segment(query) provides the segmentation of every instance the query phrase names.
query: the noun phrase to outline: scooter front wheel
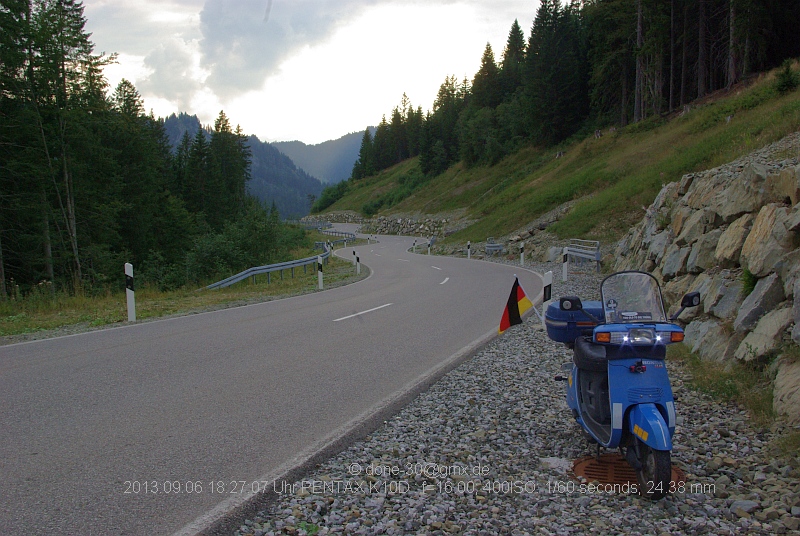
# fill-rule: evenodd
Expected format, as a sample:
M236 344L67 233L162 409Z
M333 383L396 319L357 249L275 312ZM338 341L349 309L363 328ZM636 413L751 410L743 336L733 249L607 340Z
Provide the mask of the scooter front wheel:
M669 451L662 451L653 449L641 441L637 439L641 464L641 468L637 472L637 477L640 495L653 500L659 500L669 492L671 483L671 457Z

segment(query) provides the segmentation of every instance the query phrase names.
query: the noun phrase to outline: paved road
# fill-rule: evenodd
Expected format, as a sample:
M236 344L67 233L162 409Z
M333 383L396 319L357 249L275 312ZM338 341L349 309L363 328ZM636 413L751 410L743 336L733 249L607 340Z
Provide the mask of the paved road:
M496 329L516 272L532 299L541 291L539 278L532 273L497 264L407 253L412 238L380 237L380 243L356 248L363 263L372 269L372 276L359 283L320 293L237 308L4 347L0 347L0 534L169 534L182 529L188 533L233 503L244 500L264 476L275 475L325 442L344 433L360 418ZM336 253L351 259L353 247Z

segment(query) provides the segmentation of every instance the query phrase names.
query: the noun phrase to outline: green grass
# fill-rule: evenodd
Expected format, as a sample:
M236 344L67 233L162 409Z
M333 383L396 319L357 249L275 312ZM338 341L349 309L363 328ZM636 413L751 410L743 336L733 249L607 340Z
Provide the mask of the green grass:
M733 402L747 410L756 425L766 427L774 421L772 385L763 363L747 363L735 362L724 365L717 362L705 361L690 351L689 347L683 344L673 344L668 347L668 358L680 361L688 370L692 376L691 387L720 401Z
M397 196L403 189L402 178L419 173L418 159L411 159L356 183L348 194L332 206L331 210L347 209L361 211L365 204L394 195L397 202L384 205L377 214L409 213L436 214L457 211L476 223L448 238L448 242L483 241L488 236L501 236L518 229L566 201L576 201L575 208L549 228L561 238L571 237L616 240L638 221L664 184L681 179L684 174L722 165L800 129L800 89L781 96L774 87L775 72L761 76L748 87L717 95L683 115L676 114L666 119L655 118L608 133L596 140L594 136L555 148L525 147L491 167L467 168L460 163L403 196ZM564 158L554 159L556 150L564 150Z
M0 336L20 335L80 324L89 327L111 325L127 321L126 296L124 292L107 292L102 296L70 295L60 292L54 294L46 287L39 287L27 295L0 302ZM161 291L144 285L136 290L136 307L137 321L263 301L283 296L312 292L317 289L317 270L310 264L305 272L302 268L295 268L293 278L290 270L283 270L283 276L276 272L271 274L269 284L266 274L258 276L256 284L250 278L233 286L216 290L203 290L199 288L184 288L173 291ZM324 273L324 284L326 288L357 280L366 276L368 272L362 269L362 275L357 278L351 262L331 256ZM302 249L293 252L293 258L304 258L319 253L312 250ZM311 240L325 240L323 234Z

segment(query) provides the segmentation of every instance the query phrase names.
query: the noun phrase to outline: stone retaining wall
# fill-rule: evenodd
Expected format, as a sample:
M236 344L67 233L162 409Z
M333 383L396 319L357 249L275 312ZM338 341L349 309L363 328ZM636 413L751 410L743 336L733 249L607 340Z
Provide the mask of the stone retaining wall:
M800 164L800 133L796 133L724 166L683 176L681 180L664 186L640 223L617 244L615 270L642 269L651 272L662 281L664 294L671 313L677 310L681 296L686 292L699 291L704 299L702 306L684 311L679 320L686 323L686 341L703 359L723 362L736 359L745 361L777 357L772 366L775 377L774 408L794 423L800 423L800 362L796 358L800 341ZM754 287L748 295L748 283Z

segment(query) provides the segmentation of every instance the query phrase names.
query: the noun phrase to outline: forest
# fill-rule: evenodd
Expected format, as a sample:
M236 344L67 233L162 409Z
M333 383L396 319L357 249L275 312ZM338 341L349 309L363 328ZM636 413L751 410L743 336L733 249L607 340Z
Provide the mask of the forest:
M428 176L437 175L459 161L468 166L491 165L529 143L548 148L576 136L584 137L601 128L619 128L644 121L656 121L716 91L730 89L753 75L800 54L800 2L793 0L585 0L563 4L557 0L541 0L527 40L518 21L513 22L499 61L488 42L472 81L447 75L436 96L432 109L423 115L421 107L414 108L405 95L388 119L384 116L373 136L367 129L350 180L357 181L417 155L422 172ZM347 192L347 182L324 189L313 210L324 210Z
M163 288L175 288L260 264L282 260L289 243L304 239L303 231L281 225L276 208L265 208L245 191L251 175L251 141L221 110L213 126L182 139L174 153L161 120L145 113L141 96L131 82L123 80L111 91L102 71L116 56L97 55L86 29L82 3L76 0L1 0L0 5L0 299L43 288L71 293L105 292L123 286L123 263L134 263L138 282L142 279Z

